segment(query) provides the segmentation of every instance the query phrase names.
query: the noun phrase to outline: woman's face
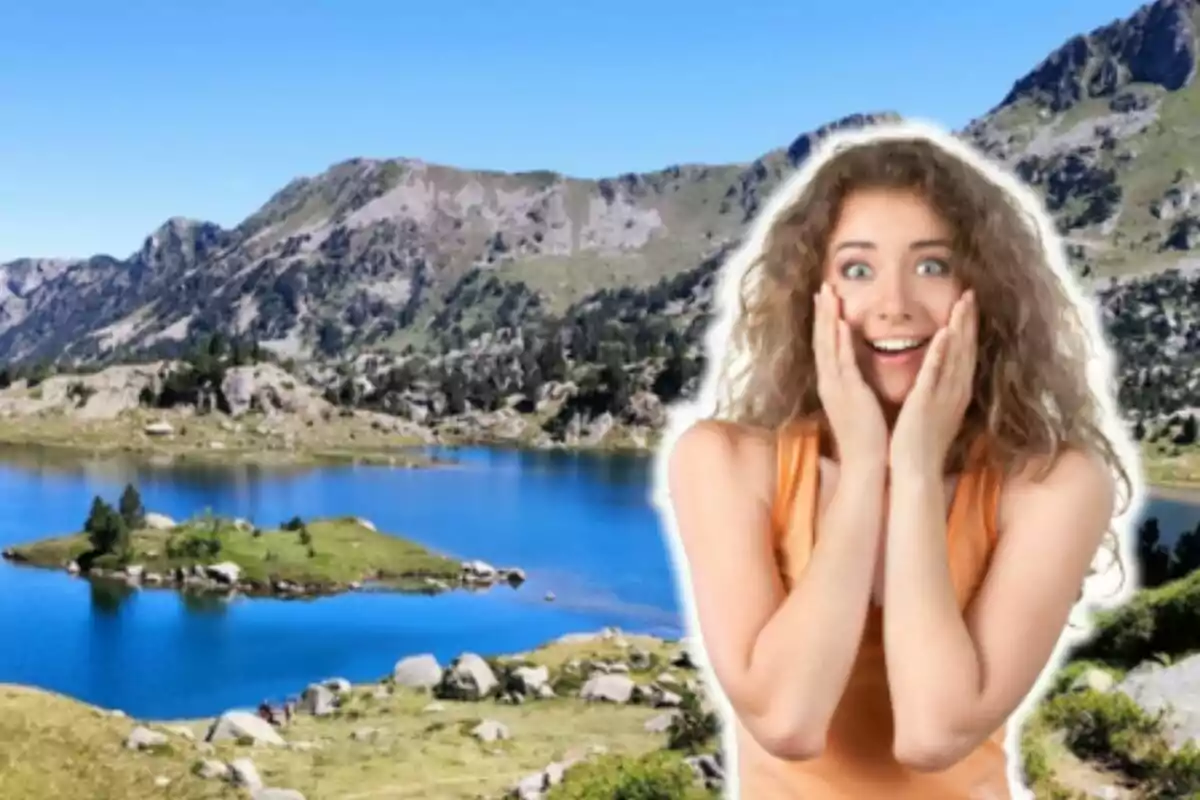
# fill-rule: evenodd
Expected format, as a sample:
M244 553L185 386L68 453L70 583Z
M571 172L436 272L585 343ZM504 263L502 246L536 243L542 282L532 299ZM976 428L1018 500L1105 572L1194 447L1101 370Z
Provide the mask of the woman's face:
M900 190L861 190L846 197L828 245L823 277L841 299L842 313L852 331L856 358L864 378L885 405L900 407L913 386L932 335L949 321L951 310L965 289L956 275L950 226L918 195Z

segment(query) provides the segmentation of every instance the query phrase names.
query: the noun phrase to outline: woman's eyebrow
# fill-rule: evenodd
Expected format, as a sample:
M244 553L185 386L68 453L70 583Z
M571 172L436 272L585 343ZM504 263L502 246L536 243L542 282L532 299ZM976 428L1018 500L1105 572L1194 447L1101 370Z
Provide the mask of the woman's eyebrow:
M912 242L909 246L909 250L939 246L948 248L952 247L951 241L947 239L925 239ZM839 243L835 248L835 252L849 248L856 248L875 249L877 244L864 240L850 240Z

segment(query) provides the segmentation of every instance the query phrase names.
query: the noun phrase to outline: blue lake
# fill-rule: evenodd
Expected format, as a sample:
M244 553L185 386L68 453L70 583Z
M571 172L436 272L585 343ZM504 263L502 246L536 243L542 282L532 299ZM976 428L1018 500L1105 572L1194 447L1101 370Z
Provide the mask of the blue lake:
M96 493L114 502L127 482L138 485L147 509L182 519L207 509L273 526L292 516L356 515L450 555L525 569L529 580L517 590L502 586L483 593L454 592L434 597L360 592L312 601L198 600L167 590L108 590L58 572L0 564L0 681L38 685L148 719L199 716L297 693L310 681L337 676L356 681L380 679L404 655L431 651L444 662L467 649L487 655L527 649L566 633L612 627L673 637L681 635L681 619L669 554L649 497L650 462L633 457L470 449L435 453L459 459L459 466L433 470L345 467L287 472L249 468L167 468L120 460L70 460L26 451L0 451L0 547L79 529ZM1200 507L1158 499L1144 513L1157 516L1168 537L1200 523Z

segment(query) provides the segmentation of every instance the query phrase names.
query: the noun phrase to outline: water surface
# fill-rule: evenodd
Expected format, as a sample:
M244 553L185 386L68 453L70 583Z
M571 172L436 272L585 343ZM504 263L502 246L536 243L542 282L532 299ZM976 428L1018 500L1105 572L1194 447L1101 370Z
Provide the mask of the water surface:
M431 651L444 662L465 650L488 654L525 650L566 633L611 626L672 637L680 635L680 612L669 554L648 496L650 462L636 457L481 449L432 452L461 461L453 468L422 470L353 466L287 471L249 467L157 467L120 459L77 459L12 448L0 451L0 547L79 530L96 493L115 502L127 481L137 484L147 508L180 519L207 509L270 527L292 517L356 515L448 554L526 569L528 580L519 590L499 587L485 593L454 592L434 597L363 592L307 601L196 598L169 590L116 588L73 578L61 572L0 564L0 681L34 684L145 718L198 716L294 694L311 681L336 675L360 682L380 678L404 655ZM1200 505L1155 498L1143 514L1157 516L1167 541L1200 523Z

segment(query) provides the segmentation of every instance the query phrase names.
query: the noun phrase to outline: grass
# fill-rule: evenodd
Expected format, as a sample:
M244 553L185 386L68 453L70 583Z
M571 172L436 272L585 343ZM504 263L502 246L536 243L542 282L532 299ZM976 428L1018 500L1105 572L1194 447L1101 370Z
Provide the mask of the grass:
M1200 488L1200 444L1184 447L1164 445L1160 443L1142 443L1142 455L1147 483L1166 488Z
M27 446L77 453L106 454L125 453L187 463L228 465L238 463L267 466L336 464L356 462L400 466L431 465L431 460L412 451L426 441L373 423L376 418L366 414L313 420L294 415L281 415L271 418L252 413L233 420L222 415L197 415L181 411L153 411L138 409L112 419L92 420L75 418L59 413L0 418L0 444ZM146 425L162 420L171 424L175 432L167 437L145 434Z
M427 577L454 580L460 572L460 563L400 537L374 531L352 518L323 519L305 523L311 542L312 552L296 530L248 530L224 519L192 519L171 531L142 529L131 535L131 553L122 562L142 565L147 572L165 573L176 568L201 563L233 562L242 568L242 579L267 584L277 580L327 587L341 587L355 581L379 580L399 588L416 588ZM58 567L84 556L92 548L85 534L56 537L12 548L18 556L38 566ZM217 554L197 557L188 545L200 545L213 538L221 545ZM121 566L113 556L102 556L94 565L111 568Z
M196 757L193 746L178 738L158 753L138 753L125 749L124 741L134 723L62 696L20 686L0 685L0 767L0 796L10 800L34 800L38 798L88 798L92 800L127 800L131 798L170 798L174 800L245 797L241 793L211 781L205 781L191 774L191 766ZM166 787L155 786L155 779L161 776L171 780Z
M281 748L222 742L208 756L178 730L183 728L201 742L211 719L141 723L168 734L169 747L158 753L128 751L121 745L137 721L113 717L88 706L47 692L17 687L0 687L0 741L15 743L0 751L0 796L8 800L49 797L125 798L130 797L213 798L244 797L215 780L201 781L188 773L193 763L203 757L229 761L242 756L253 760L266 785L296 789L309 800L362 800L390 798L449 800L500 796L519 779L573 755L585 756L598 746L617 756L643 756L678 764L684 754L663 751L668 734L646 732L644 723L666 711L645 706L590 703L568 696L513 705L489 699L478 702L439 701L440 710L427 710L432 698L420 691L394 687L385 681L352 687L335 713L322 718L300 713L280 733L291 747ZM627 657L635 645L650 654L657 672L674 672L681 683L694 674L666 666L673 644L648 637L631 637L555 643L518 656L521 661L549 666L554 673L573 659ZM512 738L483 744L469 735L470 728L485 718L507 725ZM167 790L153 787L158 774L173 778Z
M656 637L627 634L609 639L599 638L565 638L548 643L530 652L513 654L502 657L502 661L523 662L545 666L553 672L562 670L571 662L591 659L605 661L627 658L631 648L641 648L650 659L650 666L642 670L631 670L631 675L636 676L643 673L657 675L662 672L673 672L665 665L673 647Z
M429 698L414 692L401 691L377 701L371 693L359 692L334 720L302 716L286 733L288 739L320 740L324 746L309 758L299 759L286 750L255 754L257 766L277 784L299 788L308 797L384 798L388 797L473 798L486 793L498 794L524 776L545 768L548 764L600 744L615 753L640 753L662 746L663 735L645 732L643 723L662 712L648 707L592 704L569 698L533 701L520 705L443 702L441 712L421 713ZM483 719L497 720L508 728L512 738L484 745L464 733ZM376 730L366 742L350 738L352 733L365 727Z

